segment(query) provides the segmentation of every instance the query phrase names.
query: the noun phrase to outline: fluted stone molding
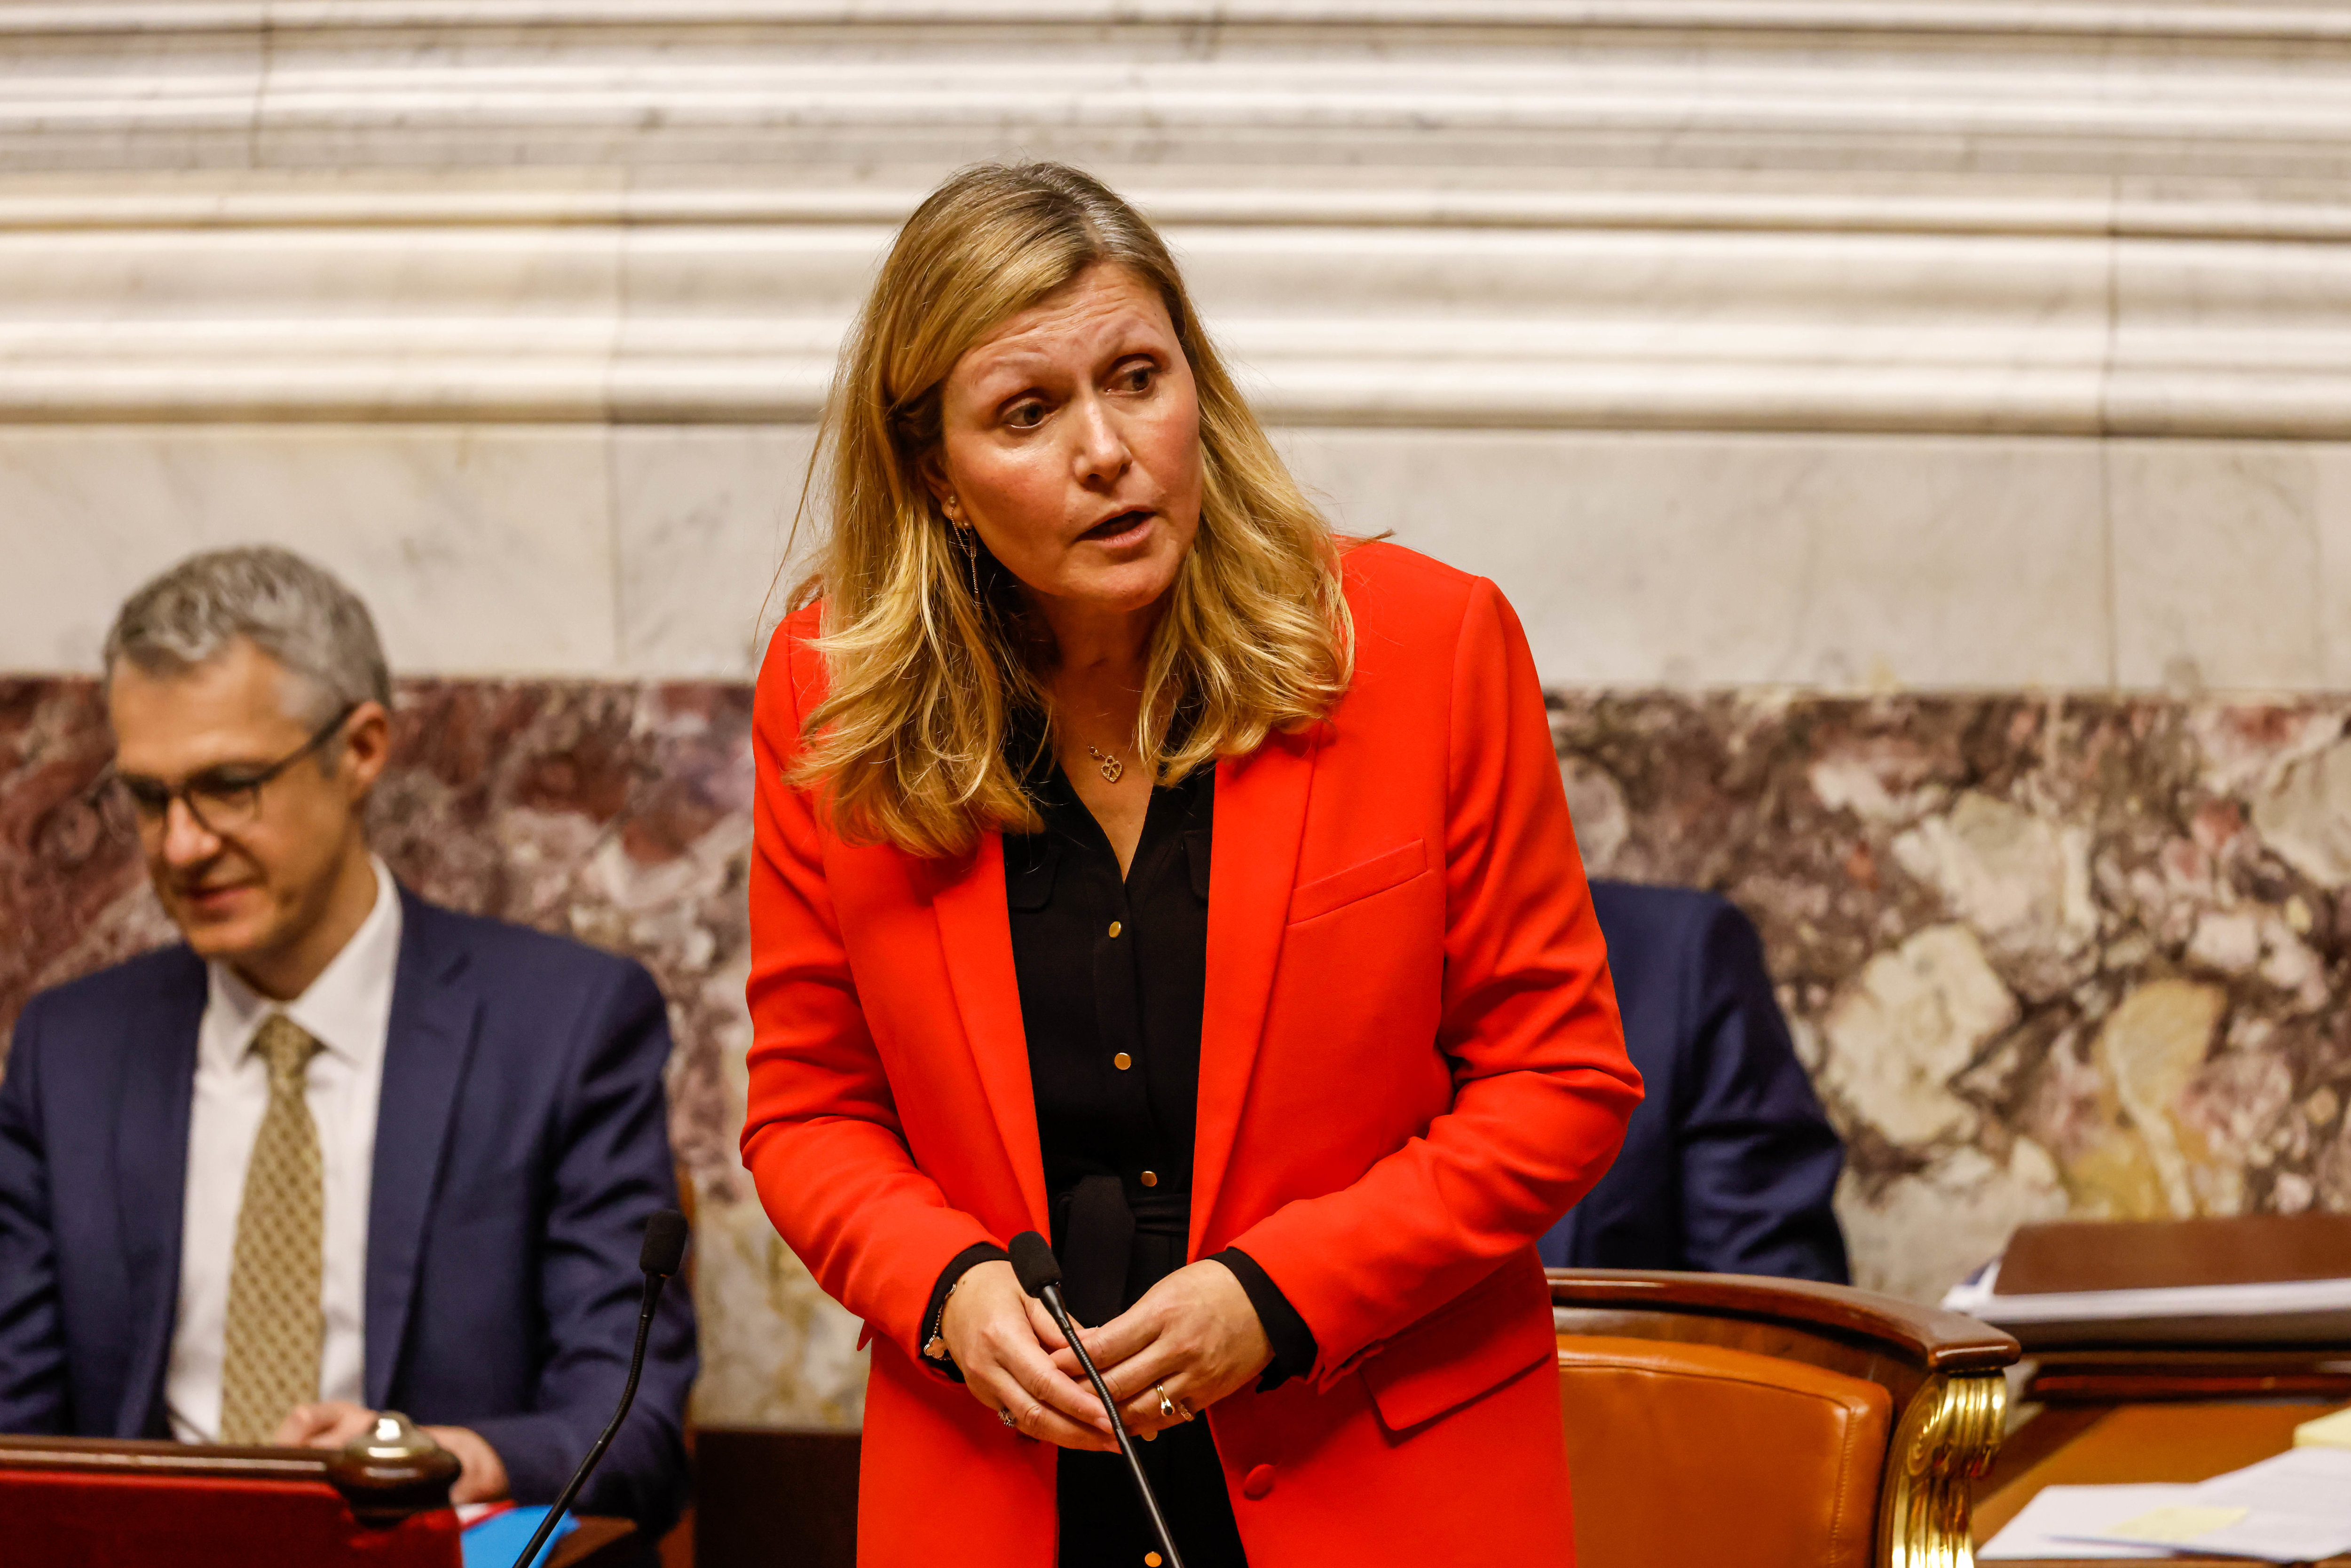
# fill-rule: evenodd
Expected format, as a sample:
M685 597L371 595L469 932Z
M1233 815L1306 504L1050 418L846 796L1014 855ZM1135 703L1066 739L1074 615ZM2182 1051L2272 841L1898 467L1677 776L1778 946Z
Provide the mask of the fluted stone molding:
M634 676L747 674L836 342L893 226L945 170L982 156L1059 156L1096 169L1161 219L1285 449L1343 527L1395 537L1507 585L1548 679L1562 685L2339 689L2351 668L2351 15L2337 7L2083 0L0 0L0 515L20 591L0 598L0 668L87 669L120 594L184 549L263 536L313 552L367 585L402 668Z
M1306 425L1990 433L2309 438L2351 431L2350 18L2335 7L2156 4L1552 3L1054 3L309 0L77 2L0 5L0 399L5 420L798 421L814 413L841 328L892 225L940 171L976 156L1039 153L1100 168L1165 222L1273 418Z

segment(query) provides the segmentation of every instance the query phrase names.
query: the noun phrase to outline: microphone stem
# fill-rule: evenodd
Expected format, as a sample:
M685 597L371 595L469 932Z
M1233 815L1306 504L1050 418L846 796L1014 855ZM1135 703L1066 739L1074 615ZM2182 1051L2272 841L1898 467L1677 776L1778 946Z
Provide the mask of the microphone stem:
M1110 1417L1118 1444L1129 1466L1135 1488L1160 1542L1165 1558L1165 1568L1184 1568L1183 1562L1141 1463L1136 1448L1101 1375L1080 1340L1078 1333L1067 1311L1058 1285L1048 1284L1039 1293L1051 1317L1071 1345Z
M626 1380L619 1405L609 1423L554 1504L549 1508L528 1543L515 1562L514 1568L531 1568L540 1550L564 1515L578 1492L615 1437L631 1406L638 1385L657 1301L667 1276L648 1272L645 1277L639 1320Z

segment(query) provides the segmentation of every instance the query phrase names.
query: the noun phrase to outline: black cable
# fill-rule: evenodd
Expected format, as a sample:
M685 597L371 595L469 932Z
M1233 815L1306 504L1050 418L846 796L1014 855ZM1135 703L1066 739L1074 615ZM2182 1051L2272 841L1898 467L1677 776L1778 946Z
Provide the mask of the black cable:
M645 1275L639 1319L623 1392L612 1417L517 1558L513 1568L528 1568L564 1515L574 1498L615 1437L631 1406L637 1389L657 1303L667 1278L680 1268L688 1230L683 1216L673 1210L659 1210L648 1218L641 1253L641 1268Z
M1041 1301L1073 1350L1111 1420L1120 1449L1127 1462L1136 1490L1163 1549L1165 1568L1184 1568L1184 1563L1122 1416L1101 1375L1080 1340L1078 1331L1067 1311L1059 1284L1061 1271L1048 1242L1037 1232L1025 1232L1013 1239L1009 1249L1016 1272L1026 1293Z

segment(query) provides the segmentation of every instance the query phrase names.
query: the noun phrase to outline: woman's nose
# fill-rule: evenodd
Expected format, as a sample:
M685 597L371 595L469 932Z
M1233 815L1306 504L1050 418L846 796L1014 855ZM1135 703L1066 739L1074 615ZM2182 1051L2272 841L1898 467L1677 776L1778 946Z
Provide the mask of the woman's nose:
M1076 410L1079 416L1073 423L1077 476L1086 484L1108 484L1121 477L1132 460L1120 423L1103 400L1097 396L1082 399Z

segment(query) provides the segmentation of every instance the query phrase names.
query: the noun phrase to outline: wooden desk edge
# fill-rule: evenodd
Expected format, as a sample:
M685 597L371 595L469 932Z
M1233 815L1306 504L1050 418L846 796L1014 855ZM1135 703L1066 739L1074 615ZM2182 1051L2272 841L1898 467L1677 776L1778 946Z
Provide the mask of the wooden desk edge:
M577 1527L564 1536L546 1558L546 1568L600 1568L621 1562L632 1553L632 1543L638 1534L632 1521L603 1516L576 1516Z

